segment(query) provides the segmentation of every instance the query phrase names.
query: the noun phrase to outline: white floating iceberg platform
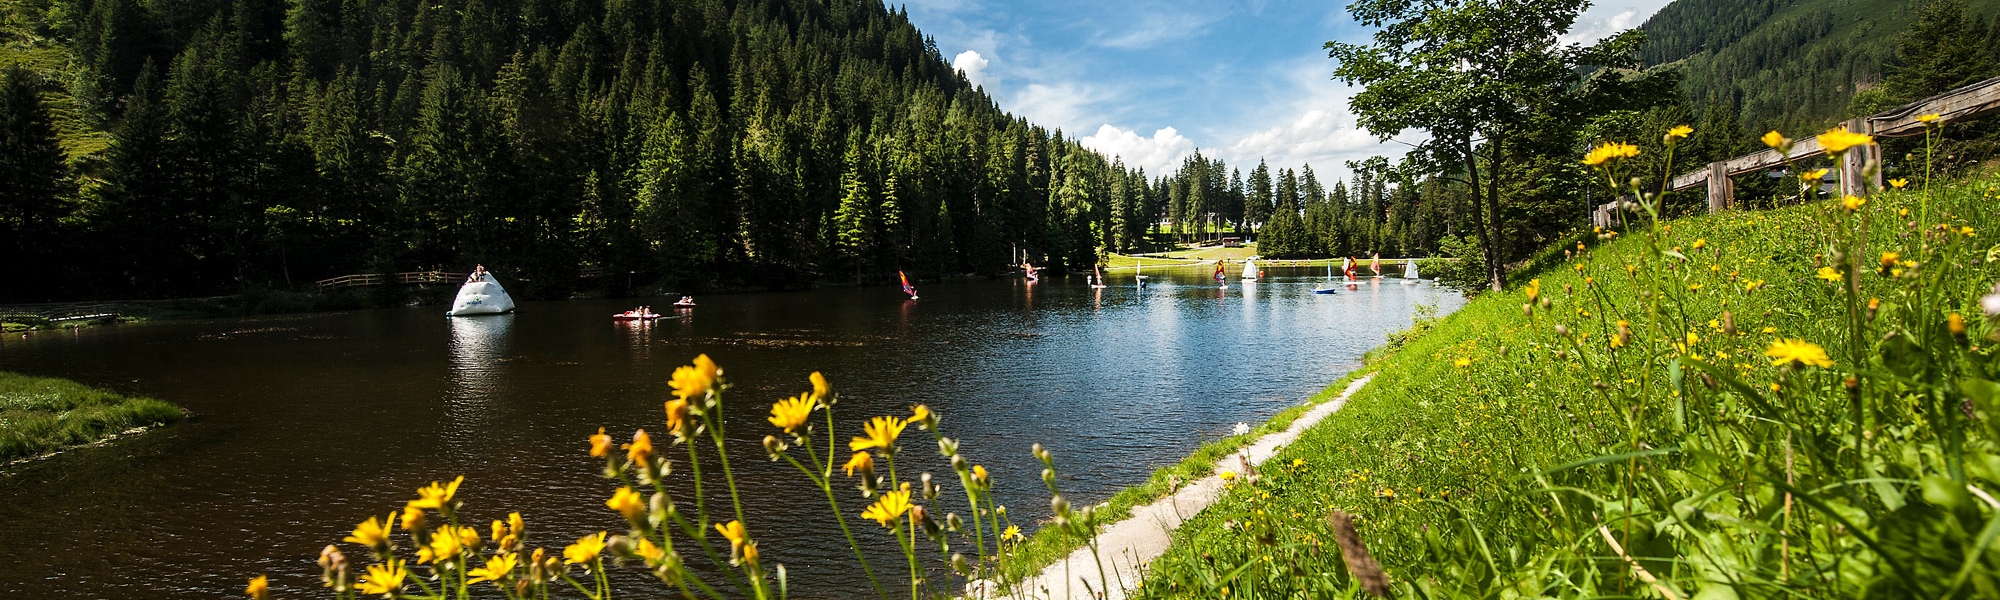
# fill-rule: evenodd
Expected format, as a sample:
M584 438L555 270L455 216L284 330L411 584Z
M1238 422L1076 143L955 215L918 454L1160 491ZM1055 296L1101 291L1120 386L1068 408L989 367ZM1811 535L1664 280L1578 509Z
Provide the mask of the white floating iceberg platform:
M471 316L509 313L515 311L515 303L490 272L480 274L480 278L464 284L459 291L454 302L452 310L446 316Z

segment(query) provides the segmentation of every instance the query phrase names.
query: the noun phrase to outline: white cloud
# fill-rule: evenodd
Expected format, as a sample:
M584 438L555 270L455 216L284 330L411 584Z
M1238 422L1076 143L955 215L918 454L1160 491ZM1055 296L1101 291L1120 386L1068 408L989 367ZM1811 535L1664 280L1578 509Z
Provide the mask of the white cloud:
M1295 168L1310 163L1321 173L1345 172L1344 161L1378 155L1399 156L1401 146L1388 147L1377 141L1375 136L1357 127L1352 116L1344 111L1344 97L1326 103L1325 108L1309 108L1298 113L1290 121L1253 132L1238 139L1225 150L1231 161L1248 167L1260 159L1267 160L1275 167Z
M1163 174L1168 172L1194 151L1195 145L1192 140L1182 135L1174 127L1166 127L1155 131L1151 137L1140 136L1136 131L1121 129L1108 123L1100 126L1095 133L1077 140L1084 146L1110 156L1121 158L1128 167L1142 167L1151 175Z
M1120 22L1115 36L1100 31L1091 42L1096 45L1111 48L1132 50L1148 48L1169 41L1201 35L1208 25L1220 19L1224 14L1212 10L1164 13L1150 12L1142 15L1137 23Z
M985 70L991 62L975 50L967 50L955 56L952 63L954 69L961 73L975 86L983 86L987 84Z
M1097 103L1120 98L1122 94L1113 93L1095 85L1066 81L1057 81L1050 83L1030 83L1001 104L1012 112L1044 127L1075 129L1097 120L1090 108Z
M1639 26L1671 0L1606 0L1592 5L1578 17L1568 32L1558 37L1559 43L1591 44L1619 32Z

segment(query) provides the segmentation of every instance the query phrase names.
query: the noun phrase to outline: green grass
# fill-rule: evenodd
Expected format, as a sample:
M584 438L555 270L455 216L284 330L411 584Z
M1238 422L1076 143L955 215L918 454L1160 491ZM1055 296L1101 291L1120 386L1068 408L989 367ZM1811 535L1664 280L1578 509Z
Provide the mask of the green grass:
M1990 597L2000 592L2000 504L1971 498L2000 487L2000 384L1993 383L2000 329L1980 317L1979 299L2000 275L2000 250L1987 235L2000 234L2000 177L1948 185L1927 201L1921 193L1882 194L1851 216L1829 201L1766 212L1700 216L1663 225L1657 252L1643 230L1544 252L1516 282L1537 278L1543 304L1529 312L1523 289L1487 294L1370 362L1377 377L1342 409L1274 457L1256 482L1244 483L1177 531L1173 548L1154 563L1140 597L1342 597L1357 594L1326 517L1335 509L1356 515L1359 534L1404 597L1661 596L1660 585L1685 598L1805 596ZM1803 339L1825 347L1832 368L1774 368L1764 352L1779 339ZM1814 277L1819 266L1838 264L1836 250L1858 255L1858 296ZM1905 277L1875 271L1882 250L1922 263ZM1972 315L1964 338L1948 334L1946 314ZM1619 321L1629 322L1630 342L1613 351ZM1925 215L1951 230L1919 234ZM1637 576L1627 557L1662 582L1657 586ZM1863 308L1868 297L1882 300L1879 312Z
M31 456L75 445L92 443L132 428L159 425L180 420L185 415L179 407L156 399L124 396L67 380L0 372L0 461Z

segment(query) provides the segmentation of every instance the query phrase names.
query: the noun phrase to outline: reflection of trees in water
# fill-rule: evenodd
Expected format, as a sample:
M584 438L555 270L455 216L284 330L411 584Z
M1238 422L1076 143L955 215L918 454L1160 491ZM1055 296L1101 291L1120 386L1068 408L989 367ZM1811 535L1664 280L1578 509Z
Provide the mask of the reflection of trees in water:
M476 435L475 425L492 417L485 408L504 388L505 364L514 314L488 316L449 318L451 335L449 354L448 388L445 395L445 438L457 442L473 442Z

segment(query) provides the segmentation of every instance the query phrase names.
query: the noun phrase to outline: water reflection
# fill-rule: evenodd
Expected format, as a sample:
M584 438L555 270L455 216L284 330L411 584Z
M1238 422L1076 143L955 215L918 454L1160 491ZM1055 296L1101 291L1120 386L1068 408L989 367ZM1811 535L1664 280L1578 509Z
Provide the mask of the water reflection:
M446 439L467 444L478 443L474 433L491 415L491 407L508 387L509 334L514 325L515 313L448 319L450 335L445 395Z

